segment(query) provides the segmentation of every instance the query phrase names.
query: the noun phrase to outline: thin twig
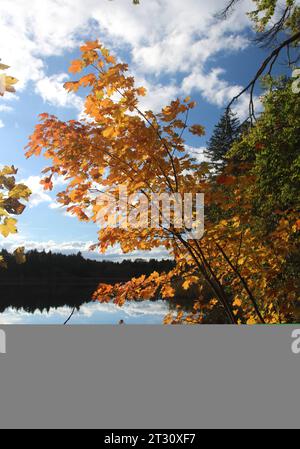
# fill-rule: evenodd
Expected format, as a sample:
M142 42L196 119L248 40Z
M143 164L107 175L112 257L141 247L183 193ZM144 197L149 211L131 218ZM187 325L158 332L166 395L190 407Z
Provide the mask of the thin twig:
M77 309L76 306L75 306L72 311L71 315L69 317L64 323L64 325L67 325L69 321L70 321L76 310Z
M272 52L264 61L260 67L256 74L249 84L237 95L233 98L227 107L228 112L232 105L244 94L250 90L249 119L250 117L251 124L253 124L253 119L256 120L255 116L254 97L254 90L257 82L261 76L265 71L270 63L270 68L268 74L271 75L272 70L275 63L278 58L281 51L286 47L299 40L300 38L300 32L293 35L288 39L284 41L276 48Z

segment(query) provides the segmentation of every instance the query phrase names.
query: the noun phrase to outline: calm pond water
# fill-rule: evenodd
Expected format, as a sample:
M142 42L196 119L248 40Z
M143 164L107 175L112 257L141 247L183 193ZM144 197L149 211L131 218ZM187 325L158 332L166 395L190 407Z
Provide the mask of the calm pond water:
M104 324L113 325L118 324L120 320L124 320L125 324L158 324L162 324L164 316L169 312L169 307L167 303L162 301L150 302L152 301L145 301L141 302L133 302L127 303L122 309L113 304L102 304L93 302L81 304L78 310L75 311L68 325L83 325ZM0 313L0 325L11 324L32 324L36 325L63 324L72 313L73 307L68 306L52 307L42 310L38 310L26 309L26 307L17 308L10 306Z

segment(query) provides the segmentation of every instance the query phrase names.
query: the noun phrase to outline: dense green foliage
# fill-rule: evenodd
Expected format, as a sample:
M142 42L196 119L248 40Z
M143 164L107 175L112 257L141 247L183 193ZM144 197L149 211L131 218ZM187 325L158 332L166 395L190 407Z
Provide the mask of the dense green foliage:
M292 91L291 82L283 80L277 83L273 90L265 96L263 101L264 111L254 127L249 132L244 134L240 142L235 143L230 153L231 156L251 163L251 170L250 174L255 176L256 182L248 187L252 195L252 202L255 215L263 218L270 223L273 215L281 216L282 212L292 209L299 210L300 206L300 100Z

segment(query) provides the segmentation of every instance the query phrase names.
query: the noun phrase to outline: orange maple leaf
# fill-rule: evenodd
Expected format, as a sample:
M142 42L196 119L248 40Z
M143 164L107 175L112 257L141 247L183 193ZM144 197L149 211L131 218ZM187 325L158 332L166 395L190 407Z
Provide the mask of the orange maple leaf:
M70 72L75 74L76 73L80 72L81 70L82 72L83 66L83 62L80 60L74 60L71 65L69 69Z

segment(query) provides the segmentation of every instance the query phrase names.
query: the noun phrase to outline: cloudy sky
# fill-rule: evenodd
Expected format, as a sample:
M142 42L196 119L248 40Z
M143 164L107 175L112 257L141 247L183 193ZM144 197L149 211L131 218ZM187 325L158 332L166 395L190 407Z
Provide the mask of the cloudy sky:
M69 62L78 57L78 48L84 40L99 39L123 61L127 62L139 83L147 87L149 93L142 106L156 110L171 100L181 96L190 95L198 102L192 120L206 127L208 137L187 141L188 145L201 151L205 146L212 129L227 103L249 79L254 67L258 67L263 57L262 50L255 48L251 42L250 25L245 13L251 9L252 1L245 0L234 14L226 21L217 21L214 14L223 8L226 0L142 0L140 6L133 6L131 0L31 0L30 4L25 0L0 0L0 27L1 31L0 54L3 63L11 66L10 74L18 78L17 95L0 97L0 125L1 151L0 165L13 164L19 168L19 180L25 181L34 192L29 206L19 222L19 234L0 243L9 248L24 244L28 249L33 248L69 252L81 251L86 254L90 244L96 240L96 229L94 225L77 222L57 207L54 194L44 193L39 183L41 169L46 165L43 159L24 159L24 148L41 112L54 113L62 119L78 118L82 112L83 101L80 96L69 94L63 89L63 83L70 78L68 72ZM246 97L236 108L241 117L246 111ZM110 252L109 257L119 258L119 252L117 248ZM57 179L55 192L62 188L62 181Z

